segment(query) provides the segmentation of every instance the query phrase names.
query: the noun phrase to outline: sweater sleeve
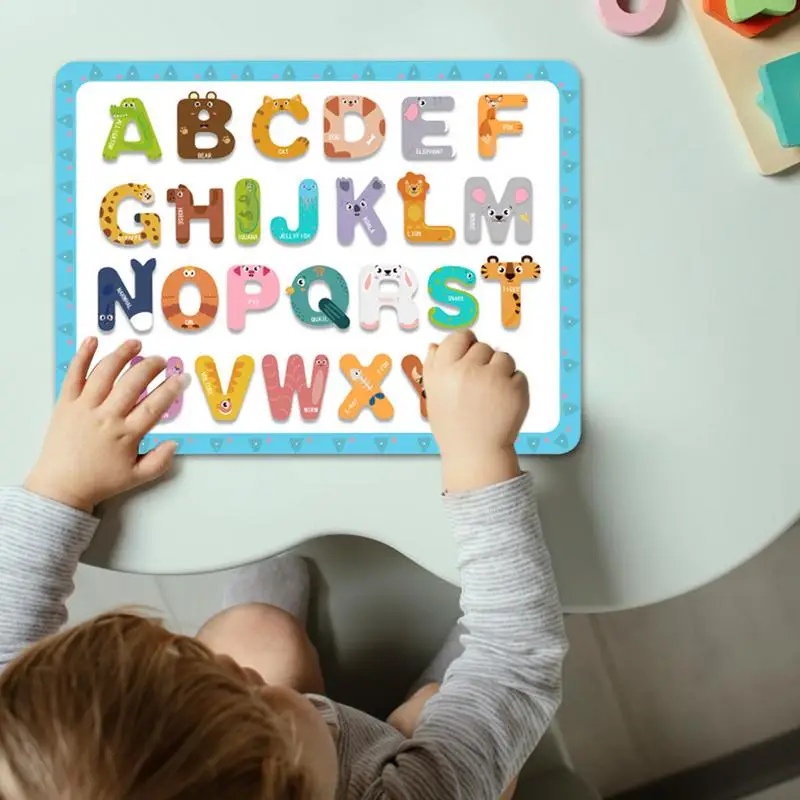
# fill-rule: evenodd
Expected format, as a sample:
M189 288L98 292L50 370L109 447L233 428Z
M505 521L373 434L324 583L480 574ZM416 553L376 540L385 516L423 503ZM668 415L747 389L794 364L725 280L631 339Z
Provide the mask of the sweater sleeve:
M496 800L516 776L553 719L561 698L562 663L568 648L559 599L548 551L543 539L530 475L471 493L445 497L457 544L462 588L461 599L464 653L449 667L439 693L425 705L413 738L402 743L383 764L379 777L364 797L409 800L434 797L463 800Z
M67 614L64 602L74 589L73 578L81 554L88 545L100 521L95 517L19 488L0 488L0 671L25 648L42 638L56 632L65 623Z

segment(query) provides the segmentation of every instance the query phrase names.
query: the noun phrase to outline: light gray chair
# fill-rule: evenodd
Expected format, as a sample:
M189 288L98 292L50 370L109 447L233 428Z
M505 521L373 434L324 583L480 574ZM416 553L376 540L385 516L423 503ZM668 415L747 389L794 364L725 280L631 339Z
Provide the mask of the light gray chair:
M332 536L307 543L296 551L313 562L314 601L309 625L312 638L319 648L329 694L335 699L384 718L398 705L447 636L459 614L458 590L427 572L390 548L371 541L345 536ZM572 771L556 730L551 730L546 735L521 774L515 800L599 800L600 796Z
M514 796L514 800L601 800L601 796L578 776L566 767L561 767L541 774L535 774L521 780Z

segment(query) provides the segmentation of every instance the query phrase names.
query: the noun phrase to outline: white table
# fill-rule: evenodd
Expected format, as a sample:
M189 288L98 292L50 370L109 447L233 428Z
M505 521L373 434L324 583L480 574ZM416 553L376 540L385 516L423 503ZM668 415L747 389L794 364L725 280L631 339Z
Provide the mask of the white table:
M603 29L589 0L511 0L492 4L442 0L416 13L405 3L305 2L171 3L137 0L129 12L96 0L48 0L36 4L6 3L0 6L0 55L4 69L4 114L1 129L0 233L3 246L1 310L5 387L0 397L1 482L18 482L33 459L50 410L52 394L52 79L61 63L74 59L309 58L565 58L575 61L584 75L585 435L577 454L528 463L540 483L542 510L565 604L570 610L604 610L657 601L695 588L750 558L794 521L800 505L800 415L796 410L800 386L796 357L799 338L798 176L762 179L753 165L704 48L688 16L676 8L662 35L627 41ZM455 580L454 553L439 501L438 463L432 458L295 459L185 459L171 480L107 512L106 524L85 559L114 569L158 573L208 570L254 560L321 533L346 532L382 540L446 579ZM381 512L401 482L414 502ZM318 503L302 506L308 483L318 486Z

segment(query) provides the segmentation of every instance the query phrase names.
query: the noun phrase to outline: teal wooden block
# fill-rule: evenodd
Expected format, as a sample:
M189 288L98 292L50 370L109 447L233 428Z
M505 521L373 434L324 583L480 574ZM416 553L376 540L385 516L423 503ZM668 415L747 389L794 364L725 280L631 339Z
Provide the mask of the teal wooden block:
M727 0L727 12L731 21L739 23L750 19L759 14L764 14L776 16L782 16L793 12L797 5L797 0Z
M757 99L758 104L774 123L778 137L783 147L800 147L800 52L762 66L759 70L762 90Z

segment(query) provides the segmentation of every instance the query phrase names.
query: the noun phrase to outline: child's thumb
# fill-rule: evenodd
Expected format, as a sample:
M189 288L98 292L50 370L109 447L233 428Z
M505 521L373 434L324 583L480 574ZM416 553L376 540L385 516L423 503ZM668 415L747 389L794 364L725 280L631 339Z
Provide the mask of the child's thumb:
M137 485L141 485L152 481L160 477L167 472L171 465L177 448L177 442L167 441L160 444L155 448L140 458L134 468L134 473Z

